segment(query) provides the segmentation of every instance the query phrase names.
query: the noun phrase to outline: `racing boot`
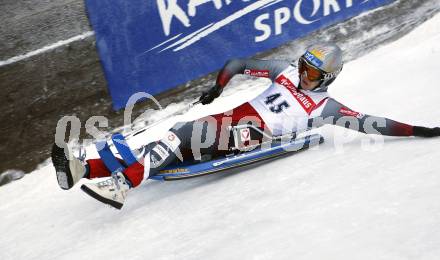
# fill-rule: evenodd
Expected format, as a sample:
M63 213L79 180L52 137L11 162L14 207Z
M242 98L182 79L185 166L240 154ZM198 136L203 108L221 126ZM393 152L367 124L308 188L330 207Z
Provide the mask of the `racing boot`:
M87 194L101 202L109 205L117 209L121 209L123 205L128 192L131 187L130 183L126 179L123 173L119 172L110 177L103 177L99 182L95 183L87 183L82 185L81 188Z
M62 189L67 190L71 188L86 174L87 170L84 163L73 155L71 148L67 144L63 143L61 147L56 144L53 145L51 154L52 162L56 170L57 181L59 185Z

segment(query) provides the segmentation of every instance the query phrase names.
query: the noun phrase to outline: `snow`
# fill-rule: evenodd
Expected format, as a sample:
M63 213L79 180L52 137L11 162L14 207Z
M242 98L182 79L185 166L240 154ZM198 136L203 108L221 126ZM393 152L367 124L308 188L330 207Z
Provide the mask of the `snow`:
M327 141L319 147L268 163L253 169L229 174L219 174L181 181L167 182L147 181L131 192L123 210L117 211L104 206L81 192L78 185L68 191L62 191L57 185L53 166L47 164L20 181L3 186L0 190L0 259L264 259L440 259L440 167L435 159L440 158L439 139L405 138L374 138L339 128L327 126L319 130ZM417 125L440 126L440 111L437 107L440 94L438 83L440 52L440 15L438 14L405 37L347 64L338 79L331 87L331 96L354 109L364 113L389 117L396 120ZM158 138L175 120L190 119L231 108L261 91L267 86L267 81L237 78L223 95L210 106L196 106L184 116L170 119L138 138ZM175 111L186 106L189 101L169 108ZM154 116L159 117L167 112L168 108Z

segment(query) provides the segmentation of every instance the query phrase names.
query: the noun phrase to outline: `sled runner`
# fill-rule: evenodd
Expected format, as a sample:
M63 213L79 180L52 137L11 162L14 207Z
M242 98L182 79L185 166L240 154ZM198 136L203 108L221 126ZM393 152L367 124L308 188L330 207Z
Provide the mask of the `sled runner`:
M204 161L200 161L178 162L167 166L156 174L148 178L155 180L176 180L201 176L248 165L304 150L308 148L324 142L324 138L318 134L314 134L301 138L297 138L293 135L281 136L274 138L266 136L266 141L254 146L247 146L241 145L245 142L241 138L239 133L244 129L254 127L247 125L242 126L236 126L231 129L235 142L235 147L231 148L230 154ZM128 146L124 138L121 134L117 133L112 136L112 140L122 159L117 159L110 149L107 141L97 142L96 147L101 158L104 162L106 166L113 174L121 171L136 161L136 159L132 151ZM252 130L260 131L257 128ZM266 135L262 131L261 134Z

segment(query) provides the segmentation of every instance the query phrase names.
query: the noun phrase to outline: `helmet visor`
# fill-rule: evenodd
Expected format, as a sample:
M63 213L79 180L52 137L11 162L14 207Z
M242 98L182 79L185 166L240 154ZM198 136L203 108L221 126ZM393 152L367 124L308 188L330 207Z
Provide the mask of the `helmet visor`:
M308 62L304 57L300 57L299 61L298 62L298 66L299 74L301 75L305 72L307 73L305 73L307 77L310 81L320 81L324 79L324 73L319 69L313 65Z

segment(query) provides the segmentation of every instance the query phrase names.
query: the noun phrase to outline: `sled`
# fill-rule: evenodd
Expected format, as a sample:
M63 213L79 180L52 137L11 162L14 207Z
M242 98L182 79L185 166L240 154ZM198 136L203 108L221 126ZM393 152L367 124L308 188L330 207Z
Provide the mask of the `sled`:
M207 160L197 160L185 162L177 162L169 165L162 169L156 174L149 177L150 179L164 181L184 179L211 174L231 169L252 165L261 162L301 151L320 144L324 142L324 138L318 134L314 134L298 138L293 134L282 136L272 137L251 125L244 125L231 127L231 132L234 137L234 147L232 147L227 155L214 158ZM101 158L106 166L113 174L124 170L127 166L137 161L132 151L128 146L124 138L121 134L117 133L112 136L112 140L118 152L122 158L117 158L112 152L107 141L97 142L96 147ZM254 145L247 145L241 134L244 129L248 131L251 127L253 131L259 131L265 138L262 143Z
M150 179L165 181L184 179L206 175L241 167L254 165L256 163L272 159L301 151L324 142L324 138L316 133L302 138L285 141L280 140L272 141L268 147L260 146L250 151L245 151L207 161L201 162L197 161L190 163L180 163L172 164L159 171L159 173L150 177Z

